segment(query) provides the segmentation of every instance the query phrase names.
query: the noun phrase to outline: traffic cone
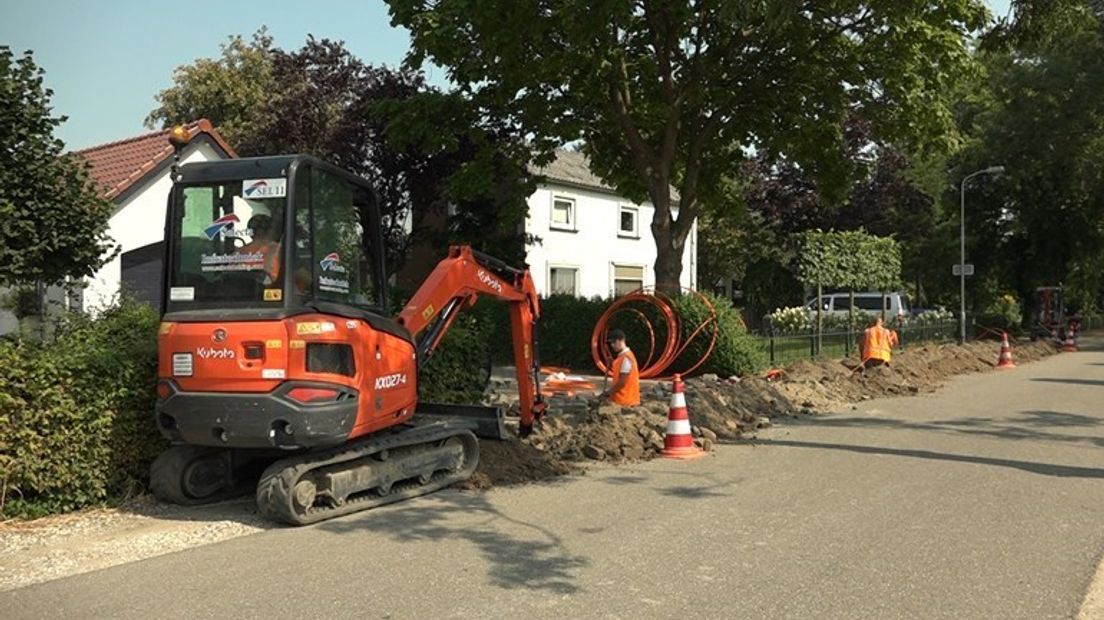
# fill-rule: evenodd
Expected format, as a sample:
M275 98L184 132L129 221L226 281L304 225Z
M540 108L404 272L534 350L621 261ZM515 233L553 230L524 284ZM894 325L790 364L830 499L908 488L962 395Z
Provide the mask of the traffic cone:
M1066 336L1062 349L1063 352L1076 352L1078 351L1075 339L1075 330L1067 327Z
M694 445L686 404L682 381L680 375L676 374L673 383L673 391L669 408L669 414L663 449L661 455L666 458L689 459L705 456L705 452Z
M1012 358L1012 354L1007 332L1002 332L1002 337L1000 353L996 367L1004 369L1015 368L1015 365Z

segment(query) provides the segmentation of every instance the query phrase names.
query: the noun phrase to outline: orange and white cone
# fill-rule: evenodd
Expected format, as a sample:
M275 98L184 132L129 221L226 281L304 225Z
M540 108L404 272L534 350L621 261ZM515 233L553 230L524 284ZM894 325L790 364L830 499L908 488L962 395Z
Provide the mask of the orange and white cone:
M1063 352L1078 352L1074 332L1073 328L1067 328L1066 333L1066 337L1062 349Z
M673 391L669 408L669 414L663 449L661 455L666 458L689 459L704 456L705 452L694 445L683 388L683 383L680 376L676 374L673 383Z
M1000 353L996 367L1003 369L1016 368L1012 358L1012 354L1007 332L1002 332L1002 337Z

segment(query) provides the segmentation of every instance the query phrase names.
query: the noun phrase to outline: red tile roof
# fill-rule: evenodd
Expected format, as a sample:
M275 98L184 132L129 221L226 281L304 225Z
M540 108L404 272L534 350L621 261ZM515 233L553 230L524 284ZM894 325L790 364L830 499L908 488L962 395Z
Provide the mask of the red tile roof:
M168 141L169 129L163 130L76 151L77 155L84 157L91 164L91 177L103 189L105 198L113 199L160 165L173 154L173 148ZM191 140L204 133L232 158L238 156L216 131L207 119L201 119L186 125Z

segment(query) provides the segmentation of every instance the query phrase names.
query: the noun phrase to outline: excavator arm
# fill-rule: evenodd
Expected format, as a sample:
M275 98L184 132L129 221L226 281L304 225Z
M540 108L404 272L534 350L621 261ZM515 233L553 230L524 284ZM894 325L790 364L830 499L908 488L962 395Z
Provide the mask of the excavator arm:
M539 375L537 325L540 313L539 297L529 272L511 267L499 260L475 251L468 246L452 246L446 259L441 261L395 319L415 336L419 370L428 362L442 338L462 310L473 305L481 295L494 297L510 303L511 335L520 401L520 436L527 436L544 415L545 406L539 388Z

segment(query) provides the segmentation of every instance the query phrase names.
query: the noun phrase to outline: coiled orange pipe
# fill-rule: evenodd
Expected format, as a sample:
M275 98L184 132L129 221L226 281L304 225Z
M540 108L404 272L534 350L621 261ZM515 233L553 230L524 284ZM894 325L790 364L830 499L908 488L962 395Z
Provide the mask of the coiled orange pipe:
M669 296L657 291L652 287L645 287L618 298L600 317L592 333L591 344L592 358L597 368L604 374L608 372L612 357L604 346L611 320L620 312L632 313L641 319L649 334L651 348L645 361L640 364L640 377L646 379L661 377L665 374L691 343L708 330L710 341L700 359L686 369L677 369L680 374L690 374L706 362L715 347L719 329L716 309L707 297L691 289L683 289L683 293L697 295L709 310L709 316L693 328L684 340L681 336L681 323ZM655 326L640 309L628 307L632 304L644 304L654 306L662 318L668 332L662 351L656 356Z

